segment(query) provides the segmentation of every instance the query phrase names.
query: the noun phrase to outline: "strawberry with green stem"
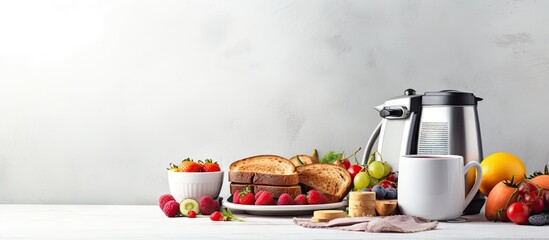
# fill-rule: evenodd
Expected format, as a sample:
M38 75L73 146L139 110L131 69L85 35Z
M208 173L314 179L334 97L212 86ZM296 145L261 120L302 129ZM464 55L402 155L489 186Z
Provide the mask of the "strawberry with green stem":
M202 171L205 172L218 172L220 171L220 167L218 163L213 161L212 159L205 159L202 167Z
M233 220L237 221L244 222L244 220L236 217L229 209L224 208L220 211L222 212L216 211L210 215L210 219L213 221L233 221Z
M178 171L181 172L200 172L202 168L202 164L193 161L192 159L188 158L182 161L178 167Z
M255 203L255 197L254 195L248 187L246 187L238 193L238 204L250 205L254 205ZM235 204L234 199L234 195L233 197L233 201Z

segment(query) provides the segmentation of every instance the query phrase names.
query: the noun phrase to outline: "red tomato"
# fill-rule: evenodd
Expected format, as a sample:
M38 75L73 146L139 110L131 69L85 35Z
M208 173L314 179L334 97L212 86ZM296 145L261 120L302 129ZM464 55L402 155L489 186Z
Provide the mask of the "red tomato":
M353 179L354 179L354 178L363 168L362 166L358 165L351 165L347 170L350 174Z
M517 202L510 205L507 210L507 215L510 220L516 224L522 225L528 223L528 219L530 215L530 211L527 205L523 203L519 202Z

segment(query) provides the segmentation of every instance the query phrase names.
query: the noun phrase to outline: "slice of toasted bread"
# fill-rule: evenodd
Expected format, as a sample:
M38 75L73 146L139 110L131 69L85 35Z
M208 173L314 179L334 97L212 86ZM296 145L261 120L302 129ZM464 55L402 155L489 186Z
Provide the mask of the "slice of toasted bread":
M286 193L287 193L294 198L298 195L301 194L301 187L297 185L291 186L275 186L263 185L245 184L231 183L230 186L230 193L233 194L237 190L241 190L247 187L249 187L250 191L252 191L252 193L256 193L260 191L267 191L271 194L273 198L278 198L281 194Z
M229 171L228 178L229 182L247 184L259 184L266 185L285 186L298 185L299 181L299 177L297 173L283 174L272 174L255 172L239 171Z
M274 155L258 155L233 162L228 169L231 171L252 172L256 173L277 174L290 174L295 173L295 166L288 160L282 157Z
M297 167L297 172L299 176L299 183L304 187L303 191L310 189L314 189L324 194L332 202L341 201L348 193L351 190L352 180L351 176L345 168L334 164L324 164L318 163L316 164L310 164Z
M315 163L319 163L318 159L308 155L305 155L301 154L303 155L298 155L294 156L288 160L290 161L297 167L303 165L311 164Z

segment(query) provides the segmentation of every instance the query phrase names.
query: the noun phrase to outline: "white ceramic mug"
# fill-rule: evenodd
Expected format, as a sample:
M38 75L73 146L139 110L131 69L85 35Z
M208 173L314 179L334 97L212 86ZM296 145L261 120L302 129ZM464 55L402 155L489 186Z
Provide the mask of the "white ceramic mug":
M464 209L471 201L478 190L481 182L482 170L478 162L470 162L464 166L464 161L462 156L452 155L406 155L399 158L398 189L398 204L400 209L403 214L417 216L434 220L444 220L456 218L461 216ZM471 167L475 167L477 172L475 182L469 193L465 197L465 175Z

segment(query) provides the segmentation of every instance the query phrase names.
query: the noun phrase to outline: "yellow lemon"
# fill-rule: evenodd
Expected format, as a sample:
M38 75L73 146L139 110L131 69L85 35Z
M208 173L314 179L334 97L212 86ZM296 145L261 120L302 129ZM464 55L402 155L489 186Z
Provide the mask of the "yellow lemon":
M510 153L504 152L498 152L490 155L483 160L480 164L482 168L482 180L480 185L480 189L481 193L487 196L495 185L500 182L506 180L511 180L514 176L514 182L517 182L525 177L526 171L525 167L521 159L514 155Z

